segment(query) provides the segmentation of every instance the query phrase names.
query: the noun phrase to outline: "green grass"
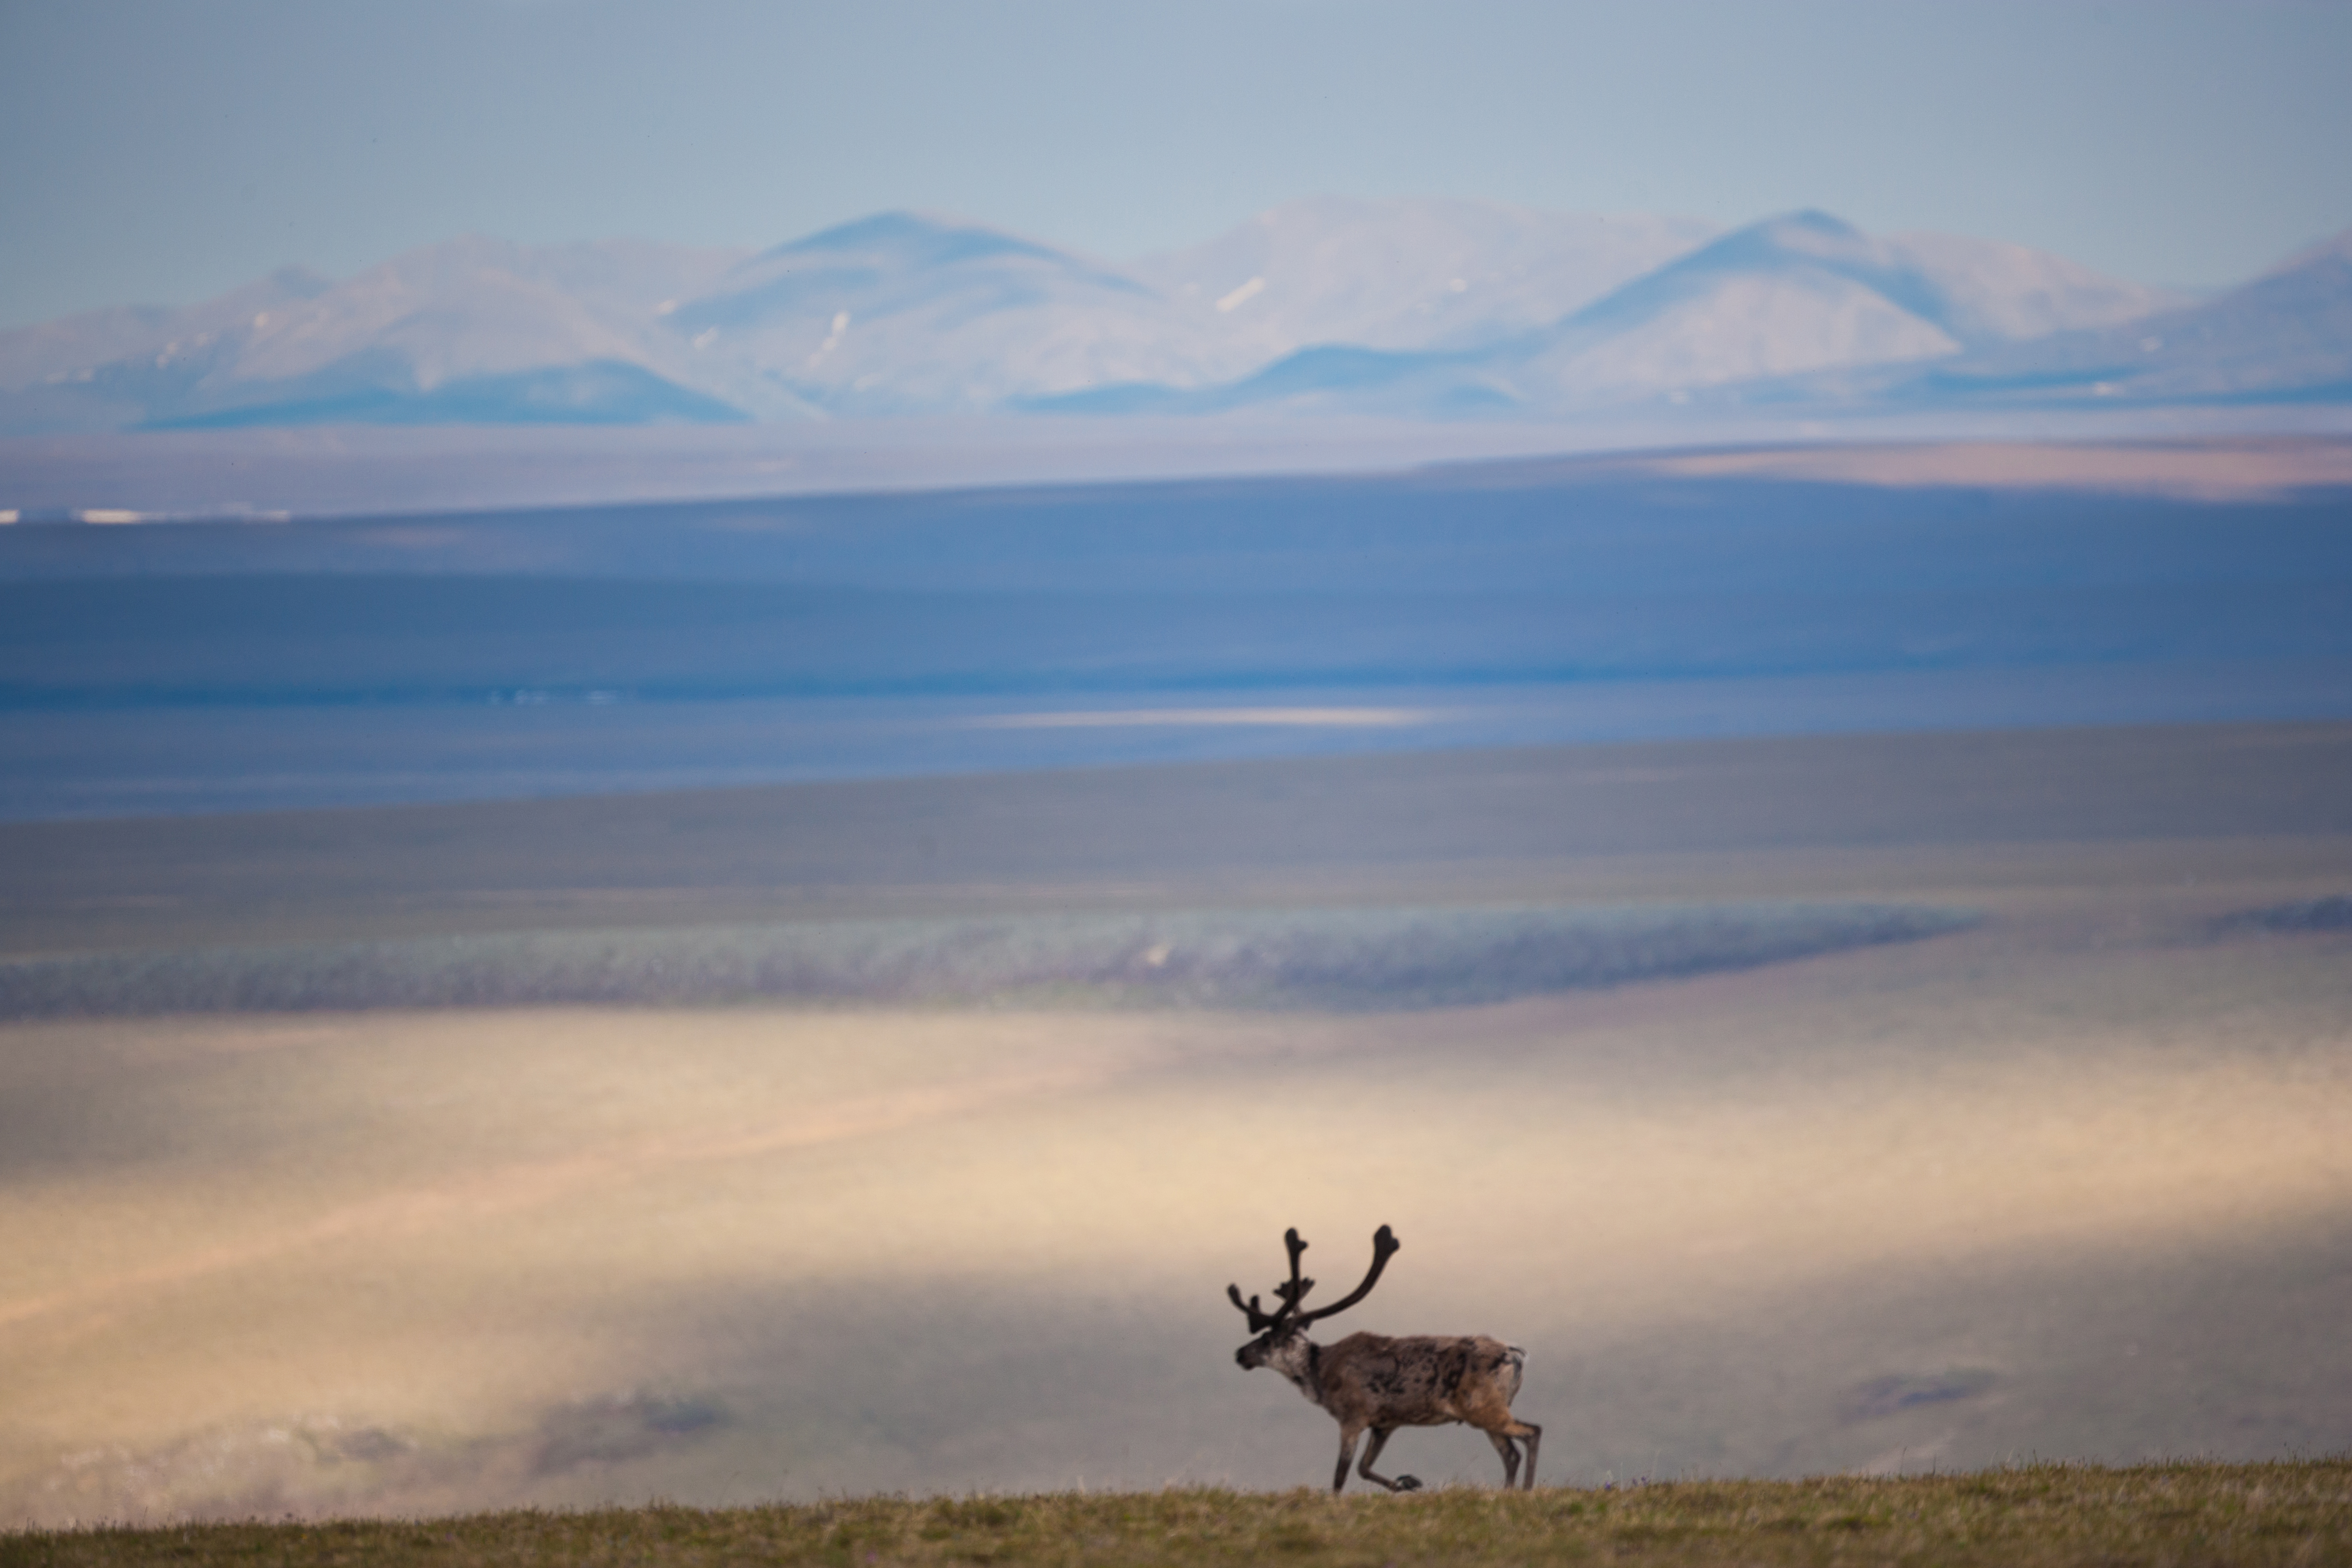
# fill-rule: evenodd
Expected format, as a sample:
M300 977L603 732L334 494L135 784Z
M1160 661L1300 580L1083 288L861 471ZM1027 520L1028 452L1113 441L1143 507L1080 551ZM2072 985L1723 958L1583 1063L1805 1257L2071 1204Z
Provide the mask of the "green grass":
M578 1512L512 1512L420 1521L258 1522L0 1534L0 1564L547 1563L1038 1564L1780 1563L2065 1564L2338 1563L2352 1562L2352 1458L2257 1465L2168 1464L2118 1470L2062 1464L1902 1479L1824 1478L1793 1482L1698 1481L1514 1494L1460 1488L1410 1496L1240 1493L1211 1489L925 1500L868 1498L797 1506L705 1510L666 1506Z

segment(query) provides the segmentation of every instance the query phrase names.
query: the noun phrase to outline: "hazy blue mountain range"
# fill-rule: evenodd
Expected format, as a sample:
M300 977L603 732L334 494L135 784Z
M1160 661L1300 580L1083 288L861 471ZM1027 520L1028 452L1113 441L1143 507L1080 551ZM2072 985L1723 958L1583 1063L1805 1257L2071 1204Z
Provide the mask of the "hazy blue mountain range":
M342 281L292 268L198 307L104 310L0 335L0 433L328 423L642 423L992 412L1190 412L1250 407L1448 416L1493 411L1540 417L1640 405L1817 401L1824 405L2344 399L2352 382L2352 233L2201 303L2018 247L1948 236L1871 237L1823 213L1789 214L1724 234L1688 219L1549 214L1465 200L1292 202L1195 248L1112 265L969 222L900 213L878 215L754 255L623 240L543 247L472 237L419 250Z
M690 346L659 327L658 304L707 283L739 256L628 241L534 247L473 237L410 253L341 283L294 268L188 310L109 310L0 335L0 426L21 430L329 422L618 421L743 418L742 413L696 387Z
M1317 197L1273 209L1200 247L1143 258L1129 269L1194 318L1212 321L1249 372L1313 344L1347 344L1383 351L1473 346L1549 324L1716 237L1716 226L1680 218L1535 212L1472 201L1378 202Z
M1771 219L1716 238L1548 322L1481 343L1381 352L1337 342L1286 356L1235 384L1181 393L1171 388L1108 388L1065 405L1205 408L1277 403L1388 411L1569 410L1773 380L1810 371L1948 358L1974 348L2133 320L2176 301L2161 292L2105 278L2056 258L2016 247L1937 235L1877 240L1825 214L1806 213Z
M2267 402L2352 401L2352 230L2290 258L2276 269L2211 301L2100 328L2061 332L2026 342L1997 345L1861 388L1876 398L1999 397L2011 401Z

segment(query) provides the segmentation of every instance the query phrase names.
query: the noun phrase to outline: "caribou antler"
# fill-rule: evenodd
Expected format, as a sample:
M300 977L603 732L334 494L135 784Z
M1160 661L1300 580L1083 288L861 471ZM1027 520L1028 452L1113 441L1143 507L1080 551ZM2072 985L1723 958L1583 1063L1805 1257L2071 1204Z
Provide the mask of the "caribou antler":
M1374 1236L1374 1259L1368 1274L1357 1289L1340 1301L1312 1312L1302 1312L1300 1304L1316 1281L1301 1277L1300 1261L1307 1245L1294 1227L1286 1232L1285 1242L1289 1257L1289 1279L1274 1289L1281 1304L1277 1311L1267 1313L1255 1294L1244 1300L1236 1285L1228 1285L1229 1300L1245 1314L1251 1331L1261 1332L1296 1321L1299 1326L1333 1315L1360 1301L1375 1285L1389 1258L1402 1247L1384 1224Z
M1229 1299L1246 1314L1251 1332L1261 1332L1287 1321L1297 1311L1299 1301L1315 1282L1300 1277L1300 1259L1307 1245L1294 1227L1286 1232L1285 1241L1289 1256L1289 1280L1274 1288L1281 1305L1277 1310L1269 1314L1264 1310L1256 1295L1244 1300L1236 1285L1228 1285Z
M1307 1246L1294 1227L1286 1231L1285 1241L1288 1255L1289 1279L1286 1283L1276 1288L1276 1293L1284 1302L1284 1312L1277 1315L1277 1319L1297 1312L1305 1294L1313 1288L1315 1281L1300 1277L1300 1260Z
M1228 1288L1229 1298L1246 1316L1250 1331L1254 1333L1262 1332L1275 1322L1276 1319L1263 1311L1259 1304L1259 1299L1254 1295L1244 1301L1239 1291L1237 1284L1231 1284Z
M1388 1226L1382 1225L1373 1237L1373 1259L1368 1274L1354 1291L1336 1303L1298 1316L1297 1321L1301 1326L1338 1313L1358 1303L1370 1292L1390 1259L1402 1247Z

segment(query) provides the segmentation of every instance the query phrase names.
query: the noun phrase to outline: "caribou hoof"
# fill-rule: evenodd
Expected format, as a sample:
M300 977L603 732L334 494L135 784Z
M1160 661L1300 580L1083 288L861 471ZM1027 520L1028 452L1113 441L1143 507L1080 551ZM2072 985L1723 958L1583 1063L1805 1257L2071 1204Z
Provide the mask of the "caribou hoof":
M1414 1491L1422 1489L1423 1483L1416 1477L1407 1473L1397 1477L1394 1489L1399 1491Z

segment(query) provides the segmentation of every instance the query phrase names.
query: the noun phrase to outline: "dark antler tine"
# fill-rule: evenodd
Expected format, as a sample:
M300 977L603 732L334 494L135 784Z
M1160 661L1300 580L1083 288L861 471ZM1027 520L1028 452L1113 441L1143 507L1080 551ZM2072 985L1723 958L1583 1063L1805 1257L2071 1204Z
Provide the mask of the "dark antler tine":
M1252 1333L1262 1331L1275 1321L1263 1310L1258 1298L1254 1295L1245 1302L1242 1297L1236 1285L1228 1285L1229 1298L1234 1306L1244 1312Z
M1300 1259L1307 1245L1293 1227L1286 1231L1285 1241L1289 1261L1289 1280L1276 1287L1276 1293L1282 1303L1280 1310L1268 1320L1268 1327L1278 1326L1286 1321L1297 1311L1300 1299L1313 1281L1301 1279Z
M1402 1247L1388 1226L1382 1225L1373 1237L1373 1261L1368 1273L1360 1286L1341 1300L1310 1313L1299 1313L1297 1321L1303 1324L1333 1315L1360 1301L1374 1287L1390 1259Z

